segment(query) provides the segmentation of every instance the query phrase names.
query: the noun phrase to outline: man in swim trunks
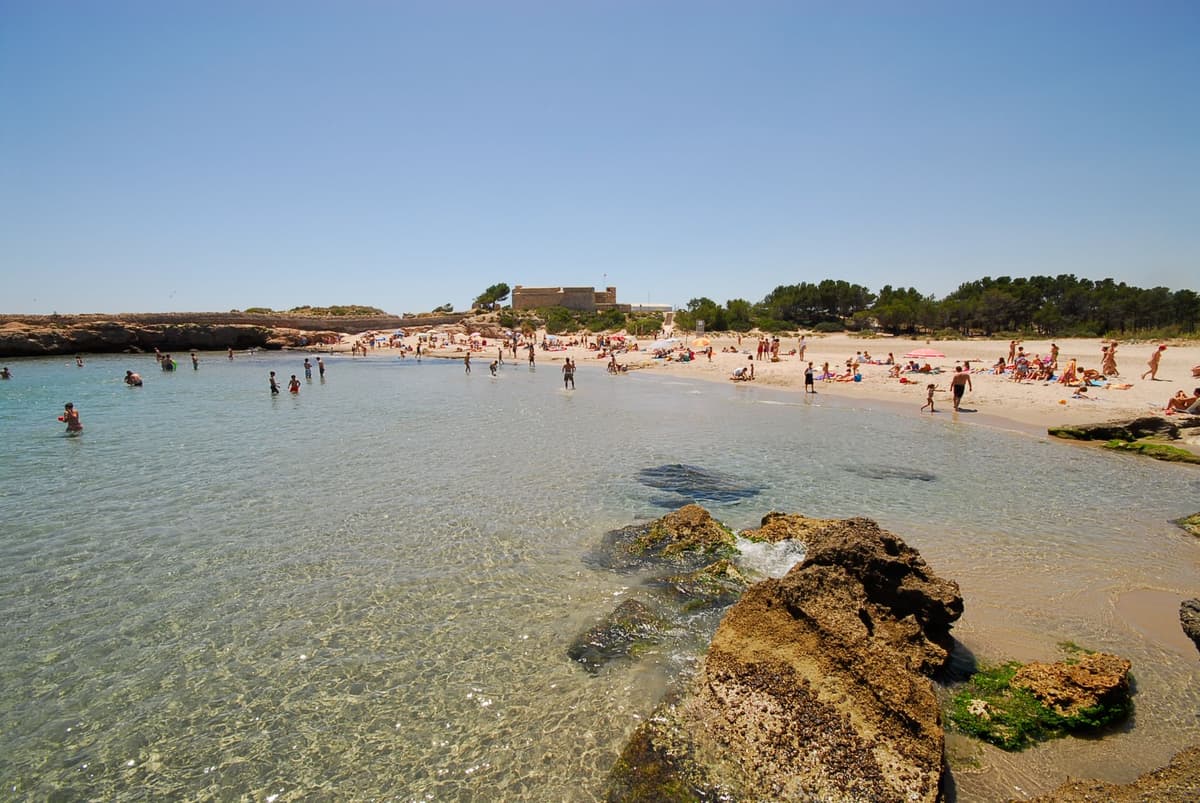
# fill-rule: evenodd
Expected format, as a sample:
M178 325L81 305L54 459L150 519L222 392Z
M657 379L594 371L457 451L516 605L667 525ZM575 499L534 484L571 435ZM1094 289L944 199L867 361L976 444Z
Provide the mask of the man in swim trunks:
M316 362L318 369L319 375L323 380L325 373L325 366L320 356L316 357Z
M306 379L312 379L312 365L309 359L306 357L303 364Z
M571 390L575 389L574 379L575 365L569 357L566 359L562 369L564 381L564 389L566 389L569 383Z
M804 374L804 387L805 393L816 393L814 382L814 370L812 362L808 362Z
M275 371L269 371L269 381L270 391L273 396L279 394L279 387L277 383Z
M125 383L133 387L139 387L143 386L143 381L140 375L129 370L127 370L124 380Z
M966 389L973 389L969 372L964 370L961 365L956 365L954 377L951 380L951 384L953 396L953 410L958 412L960 403Z

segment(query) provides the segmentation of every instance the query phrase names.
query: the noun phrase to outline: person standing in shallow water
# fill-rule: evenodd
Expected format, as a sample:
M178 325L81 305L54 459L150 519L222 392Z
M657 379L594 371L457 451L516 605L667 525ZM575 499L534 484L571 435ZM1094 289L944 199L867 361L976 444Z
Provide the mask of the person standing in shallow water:
M199 362L197 353L193 350L190 355L192 364L194 370L198 370L198 364Z
M312 375L312 365L309 358L305 357L303 365L306 379L311 381Z
M280 391L277 383L275 371L269 371L269 381L270 393L273 395L277 395Z
M470 358L471 356L469 351L465 354L464 358L465 374L471 374Z
M289 392L293 394L298 394L300 390L300 382L296 375L291 375L288 387L289 387Z
M64 414L58 418L59 420L66 423L66 431L69 433L75 433L82 432L83 430L78 411L74 407L73 403L69 402L64 405Z
M575 387L574 375L575 371L575 365L569 356L565 361L562 369L564 382L564 389L567 389L568 385L572 391Z
M816 393L814 382L814 368L812 362L808 362L804 374L804 387L805 393Z
M316 357L316 362L320 379L324 380L325 372L325 366L320 356Z

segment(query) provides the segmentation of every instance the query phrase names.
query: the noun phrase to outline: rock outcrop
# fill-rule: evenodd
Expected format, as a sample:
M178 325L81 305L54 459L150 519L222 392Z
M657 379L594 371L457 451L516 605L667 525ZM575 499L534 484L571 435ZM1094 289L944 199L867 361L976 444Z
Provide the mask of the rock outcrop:
M688 570L698 569L717 560L730 557L737 553L735 535L731 530L713 519L710 513L699 505L690 504L651 522L622 528L606 534L601 550L594 557L594 561L606 567L622 571L628 571L649 566L667 566Z
M677 702L664 705L636 731L613 769L609 800L814 800L933 801L938 798L943 769L943 733L938 702L928 675L945 665L952 640L948 629L963 611L957 585L936 576L913 549L869 520L824 521L772 514L762 526L776 536L785 531L804 532L807 557L783 578L766 580L751 587L723 618L697 675Z
M1200 799L1200 746L1194 746L1177 753L1167 766L1142 775L1131 784L1113 784L1097 781L1068 780L1049 794L1030 799L1022 798L1026 803L1193 803Z
M1192 598L1181 603L1179 615L1182 629L1200 651L1200 599Z
M1200 537L1200 512L1189 516L1185 517L1176 521L1177 524L1186 531L1195 536Z
M1090 710L1123 706L1129 695L1129 672L1132 664L1126 659L1104 653L1086 653L1076 661L1051 663L1031 662L1021 667L1013 677L1012 685L1027 690L1040 702L1061 717L1074 719L1083 716Z
M1125 422L1119 421L1087 425L1056 427L1049 428L1048 432L1051 436L1068 439L1090 441L1101 441L1120 440L1130 442L1143 438L1154 436L1178 437L1178 423L1159 416L1144 416Z

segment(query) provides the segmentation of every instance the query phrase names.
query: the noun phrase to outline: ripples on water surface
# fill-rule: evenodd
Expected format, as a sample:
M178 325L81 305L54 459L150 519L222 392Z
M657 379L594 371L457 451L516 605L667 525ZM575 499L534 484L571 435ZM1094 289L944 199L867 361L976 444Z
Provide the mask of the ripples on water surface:
M328 381L306 383L298 396L269 397L265 373L301 374L302 355L266 354L232 361L206 354L199 370L161 374L150 357L91 357L80 370L64 359L9 361L16 378L0 384L0 420L6 452L0 468L4 522L0 561L5 651L0 654L0 765L5 794L20 798L173 798L590 800L602 797L606 772L628 733L653 709L669 676L692 659L666 653L589 676L564 656L569 640L637 589L637 580L587 567L581 558L610 529L661 514L662 491L639 482L643 469L679 463L737 478L759 495L709 506L728 525L750 527L768 510L876 518L921 551L938 573L960 581L968 609L955 634L982 658L1052 659L1058 640L1116 651L1133 659L1139 687L1136 727L1102 742L1063 740L1015 758L985 754L1001 770L973 775L970 759L955 771L961 799L997 799L1046 782L1046 769L1124 778L1160 763L1199 734L1196 657L1131 629L1112 602L1129 588L1195 594L1196 545L1167 521L1200 508L1195 471L927 418L827 403L752 387L687 382L658 373L613 377L584 367L574 393L563 392L556 364L505 366L494 380L481 365L467 378L460 363L328 358ZM69 399L80 409L86 433L65 439L55 418ZM140 391L121 384L128 367L147 379ZM713 623L697 622L696 645L703 644Z

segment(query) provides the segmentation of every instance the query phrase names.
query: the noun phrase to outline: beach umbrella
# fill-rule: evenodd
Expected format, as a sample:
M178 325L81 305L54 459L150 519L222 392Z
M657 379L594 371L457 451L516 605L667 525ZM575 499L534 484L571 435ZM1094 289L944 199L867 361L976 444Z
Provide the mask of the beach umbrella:
M710 339L706 337L695 338L691 343L691 346L695 348L707 348L711 343Z
M915 359L940 358L945 358L945 354L933 348L919 348L904 354L904 358Z
M648 348L650 351L665 350L672 349L680 343L679 339L673 337L654 341Z

